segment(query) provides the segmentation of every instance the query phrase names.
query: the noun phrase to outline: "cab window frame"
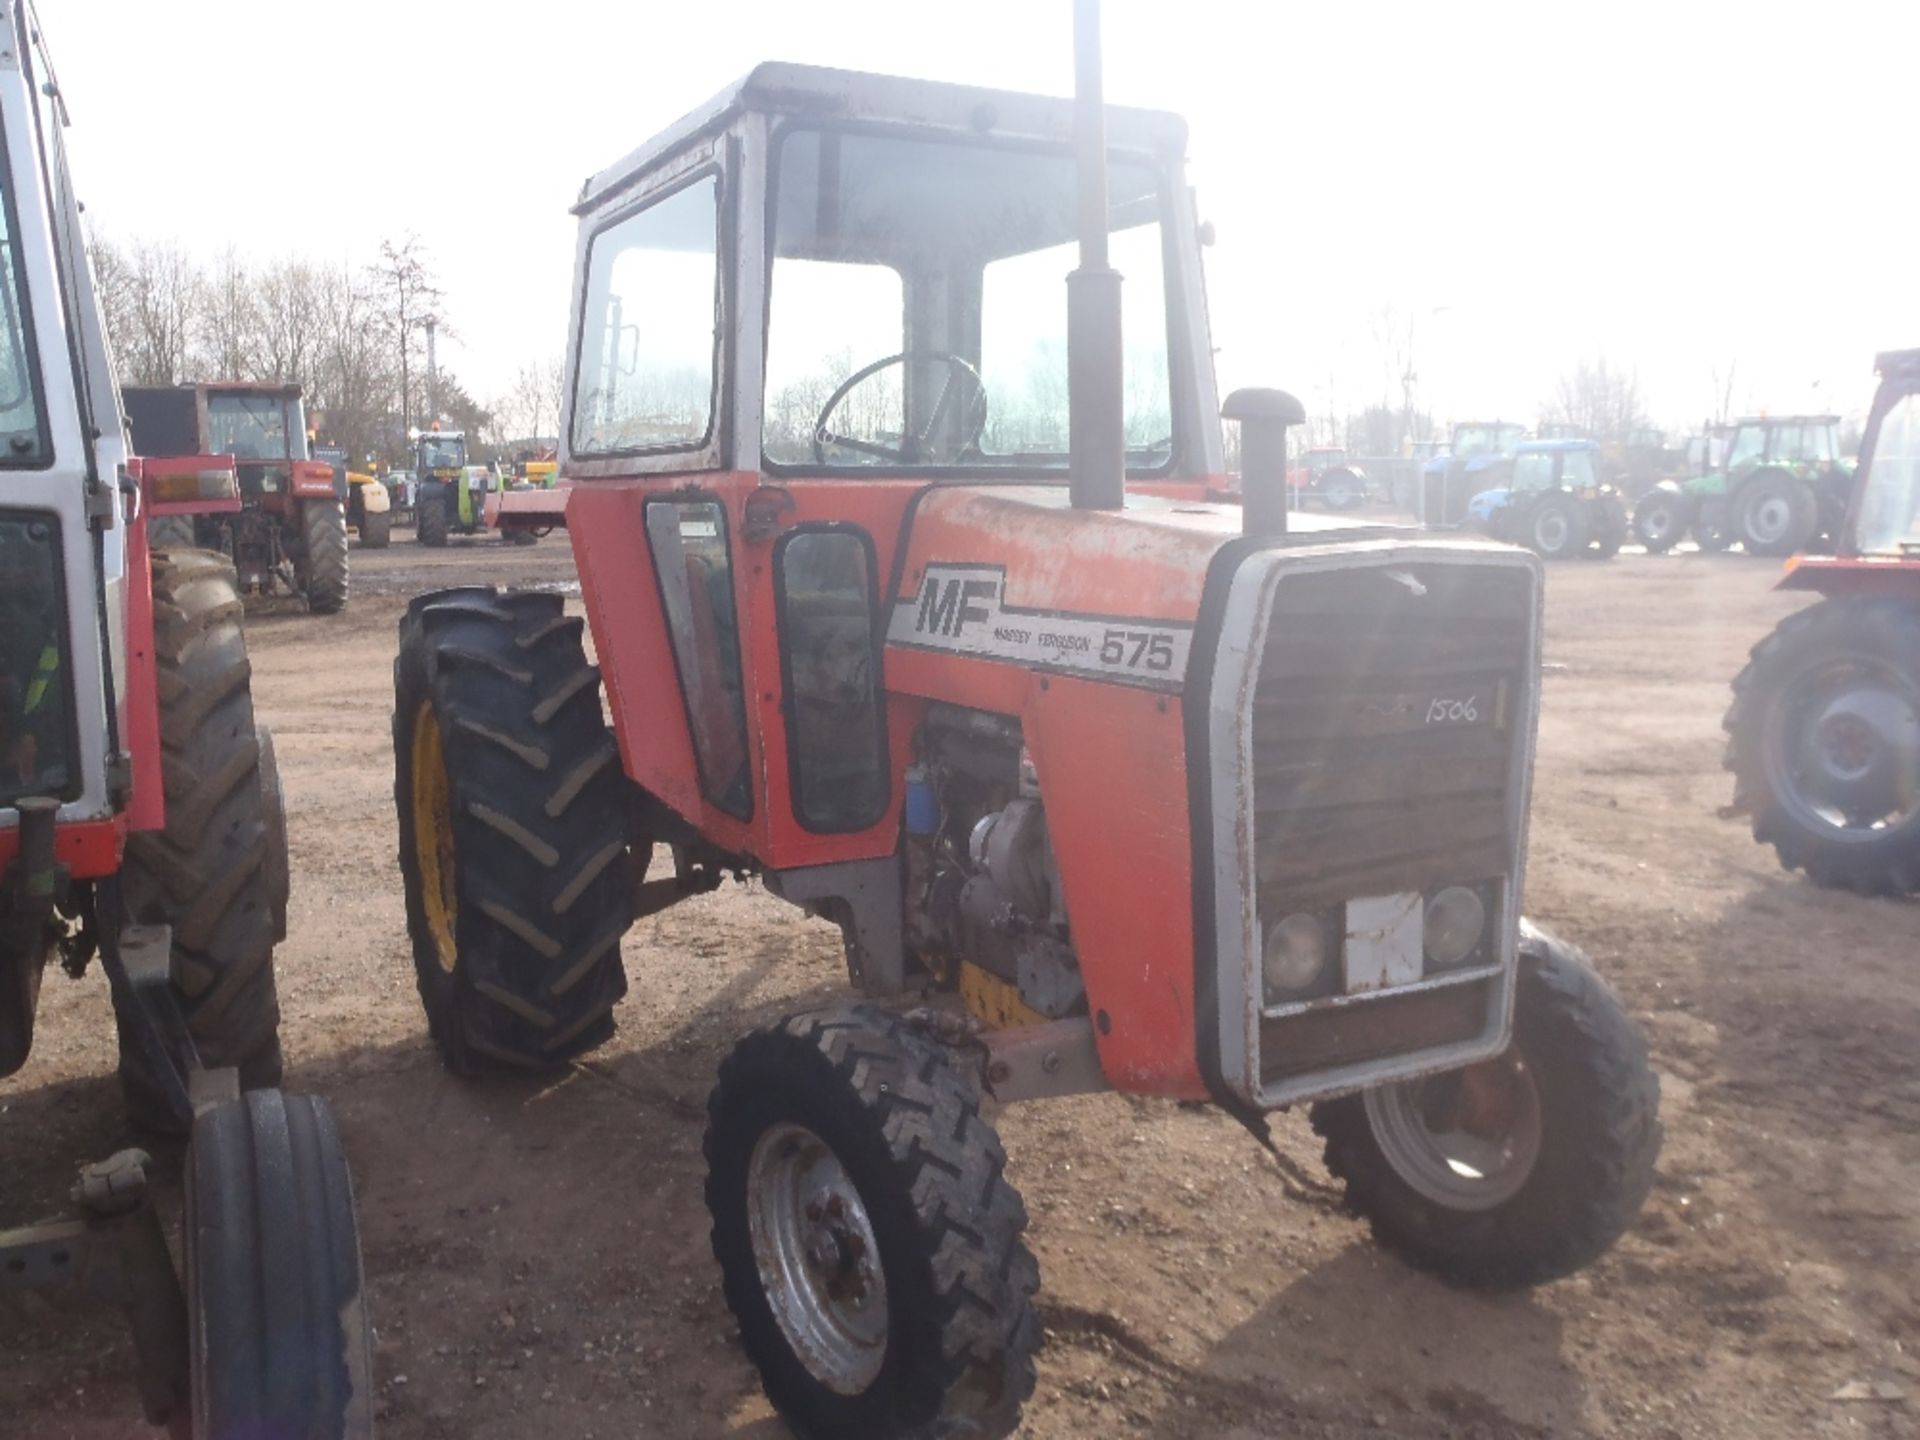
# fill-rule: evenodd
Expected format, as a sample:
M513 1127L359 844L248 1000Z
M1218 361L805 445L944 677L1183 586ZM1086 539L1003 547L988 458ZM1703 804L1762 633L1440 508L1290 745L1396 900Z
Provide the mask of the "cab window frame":
M25 398L35 416L35 452L24 456L13 453L10 447L0 447L0 470L49 470L56 462L46 393L39 358L39 339L21 242L20 213L16 188L10 183L0 188L0 199L7 238L8 262L17 326ZM4 124L0 122L0 146L5 146L7 137Z
M605 213L587 234L575 301L581 323L571 339L570 372L565 404L563 443L574 468L582 475L625 473L705 473L725 469L732 444L731 406L734 393L734 313L737 303L737 210L739 199L737 145L731 136L720 136L670 158L645 177L642 188ZM706 429L698 440L607 449L579 450L573 441L587 334L595 249L609 232L708 179L714 182L714 326Z

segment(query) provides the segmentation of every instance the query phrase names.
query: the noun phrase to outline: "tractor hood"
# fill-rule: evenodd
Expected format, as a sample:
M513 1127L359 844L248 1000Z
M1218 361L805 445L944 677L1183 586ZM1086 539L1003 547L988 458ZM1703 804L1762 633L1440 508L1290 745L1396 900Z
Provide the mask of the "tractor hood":
M888 637L890 644L939 649L1099 674L1113 669L1099 662L1100 647L1129 622L1165 624L1189 631L1199 615L1209 571L1222 550L1284 549L1313 554L1331 543L1349 550L1486 549L1489 543L1476 537L1379 526L1328 515L1293 512L1288 534L1257 541L1243 536L1239 505L1189 502L1129 493L1123 512L1073 510L1064 486L937 487L924 493L913 515L906 552L900 562ZM1115 678L1152 681L1151 674L1117 673ZM1185 669L1183 655L1170 673Z

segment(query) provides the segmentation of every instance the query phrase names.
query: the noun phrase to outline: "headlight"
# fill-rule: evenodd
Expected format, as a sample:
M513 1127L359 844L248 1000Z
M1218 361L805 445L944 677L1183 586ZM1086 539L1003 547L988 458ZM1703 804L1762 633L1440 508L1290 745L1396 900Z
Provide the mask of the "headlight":
M1325 973L1329 958L1327 928L1319 916L1304 912L1297 912L1287 916L1267 932L1263 948L1263 979L1266 1002L1271 1004L1298 997L1315 987Z
M1480 945L1486 926L1486 904L1476 890L1462 886L1450 886L1433 895L1425 904L1423 948L1428 962L1437 968L1451 968L1468 959Z

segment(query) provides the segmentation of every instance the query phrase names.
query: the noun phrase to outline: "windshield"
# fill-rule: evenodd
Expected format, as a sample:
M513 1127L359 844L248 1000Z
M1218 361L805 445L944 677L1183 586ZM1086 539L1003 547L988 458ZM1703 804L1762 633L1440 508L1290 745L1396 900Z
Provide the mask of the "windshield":
M1897 401L1885 415L1873 446L1870 470L1861 501L1856 544L1862 553L1906 555L1920 549L1920 395L1908 394Z
M882 135L798 129L785 135L778 154L766 361L764 450L771 465L841 467L1065 468L1068 449L1067 276L1078 264L1073 160L1070 154ZM1130 469L1164 469L1172 452L1165 258L1158 176L1149 165L1116 159L1109 171L1110 264L1122 273L1124 424Z
M1744 424L1738 427L1727 453L1726 464L1730 470L1752 466L1761 460L1766 449L1767 428L1760 424Z
M463 437L421 437L416 467L421 471L463 468L466 463L466 451Z
M1519 454L1515 459L1511 479L1511 488L1517 491L1534 491L1549 488L1553 483L1555 455L1551 452L1541 451L1531 451Z
M305 458L305 441L298 401L282 396L223 392L209 395L207 402L210 454L231 454L238 460L280 460Z

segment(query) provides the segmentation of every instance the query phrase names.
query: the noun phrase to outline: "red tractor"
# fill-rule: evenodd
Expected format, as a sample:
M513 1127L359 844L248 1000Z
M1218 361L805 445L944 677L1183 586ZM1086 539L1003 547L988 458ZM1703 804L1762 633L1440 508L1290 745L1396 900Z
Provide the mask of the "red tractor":
M365 1440L372 1424L369 1336L350 1183L338 1133L323 1101L283 1094L273 949L284 933L288 885L285 821L270 735L256 723L234 571L226 557L188 548L149 552L147 520L234 496L234 465L228 456L130 457L64 147L66 106L29 7L0 5L0 111L6 174L0 197L0 706L0 1077L29 1063L42 978L54 958L75 979L96 964L112 993L125 1094L140 1128L188 1136L181 1264L174 1263L142 1150L125 1150L81 1172L73 1218L0 1231L0 1298L28 1288L87 1293L121 1307L132 1326L139 1389L148 1419L181 1440L280 1435ZM5 1121L15 1156L26 1154L45 1104L17 1090Z
M401 863L419 988L434 1041L453 1069L552 1068L608 1039L625 986L620 941L635 919L740 875L840 927L857 1002L798 1012L745 1036L720 1068L705 1139L714 1256L745 1345L776 1408L805 1436L1005 1435L1034 1384L1036 1268L985 1103L1106 1091L1218 1103L1268 1144L1267 1113L1304 1104L1353 1205L1410 1261L1467 1283L1529 1285L1590 1263L1630 1225L1653 1180L1659 1091L1637 1028L1583 957L1519 919L1540 678L1541 565L1532 555L1468 536L1367 528L1288 513L1284 433L1302 411L1279 391L1240 392L1245 506L1209 501L1226 480L1183 124L1175 115L1102 106L1094 6L1081 5L1080 102L769 64L584 186L560 490L504 494L499 524L567 526L598 662L558 595L468 587L419 597L402 620L394 721Z
M1879 388L1867 425L1837 556L1793 560L1780 588L1818 593L1821 601L1788 617L1753 650L1750 663L1734 682L1734 700L1725 720L1737 807L1751 814L1755 839L1774 846L1784 867L1802 869L1818 883L1868 894L1909 895L1920 891L1920 349L1878 356Z
M271 594L278 589L302 598L316 615L341 611L348 598L347 482L344 469L311 457L300 387L291 385L208 383L174 387L124 387L121 397L135 446L144 456L173 457L207 454L231 456L238 476L237 495L206 496L199 505L176 505L168 515L152 517L154 549L197 547L226 554L235 565L243 593Z
M1342 447L1309 448L1303 453L1297 466L1289 470L1287 480L1297 502L1317 500L1333 511L1353 509L1364 503L1368 495L1366 475L1351 462L1347 451Z

